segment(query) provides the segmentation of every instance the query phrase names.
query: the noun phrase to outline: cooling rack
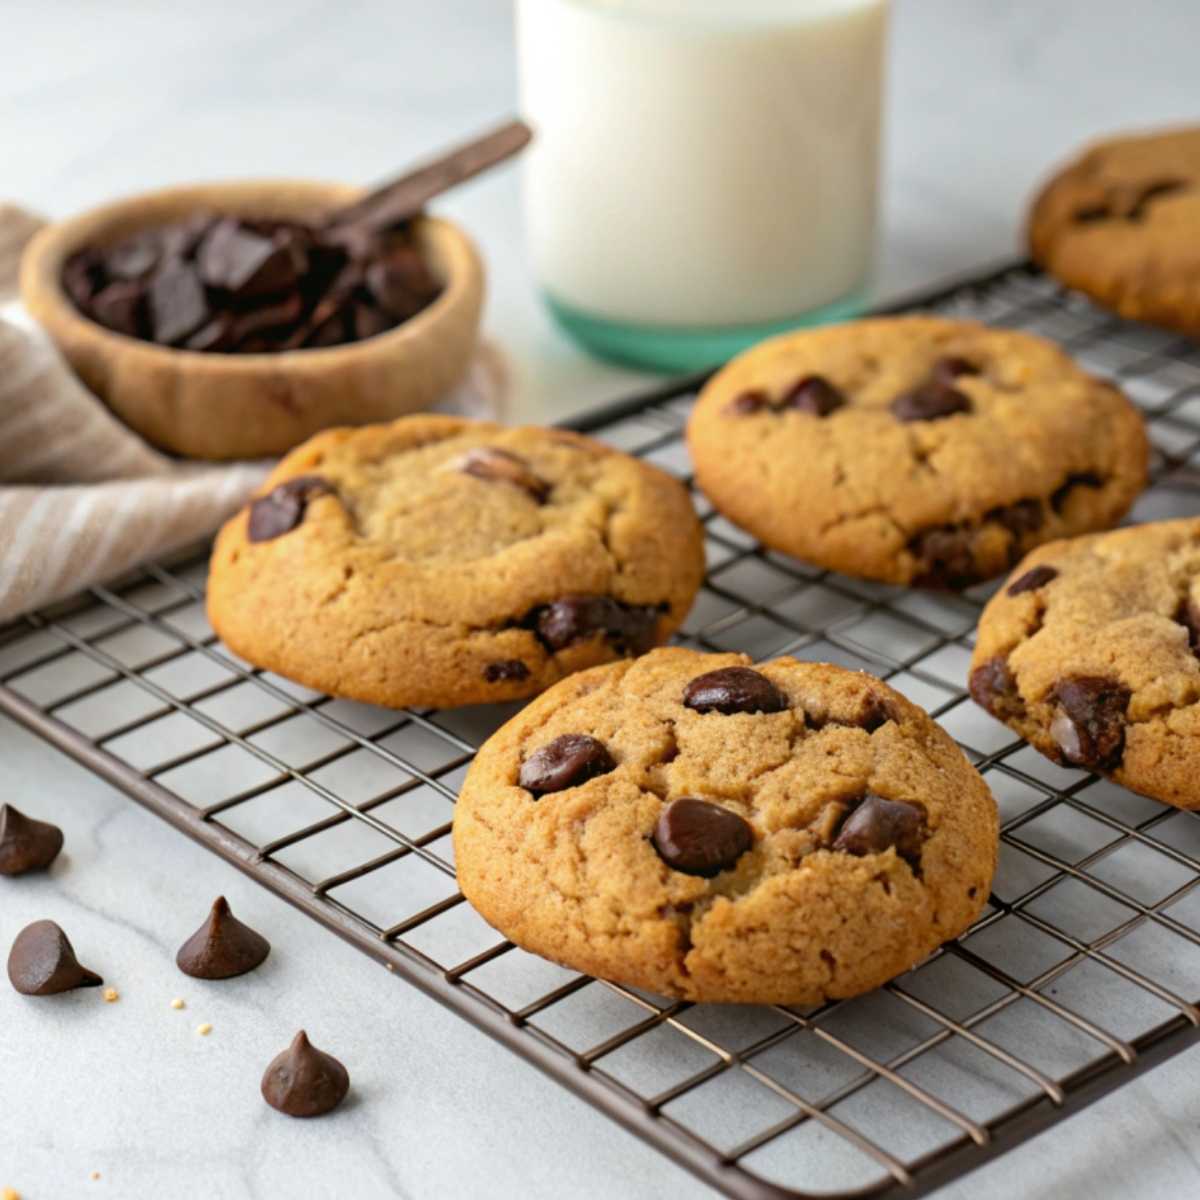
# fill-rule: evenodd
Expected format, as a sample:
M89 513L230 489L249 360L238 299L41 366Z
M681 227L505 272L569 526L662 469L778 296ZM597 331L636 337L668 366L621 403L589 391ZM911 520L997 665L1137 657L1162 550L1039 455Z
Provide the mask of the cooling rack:
M990 587L955 595L910 591L846 579L764 550L694 497L707 534L708 578L679 640L695 647L830 661L876 673L932 712L984 774L1001 807L1002 849L992 897L976 926L923 964L871 995L814 1009L689 1005L581 976L517 950L478 919L456 889L450 830L455 793L475 749L516 707L391 712L328 698L252 667L220 646L204 617L205 550L142 568L138 573L0 630L0 708L731 1197L925 1195L1193 1044L1200 1032L1200 820L1047 761L972 704L963 690L975 622ZM906 306L1035 331L1060 341L1089 369L1114 377L1145 411L1154 444L1153 479L1132 520L1200 513L1200 345L1107 316L1020 264L971 279ZM682 430L698 379L623 401L572 424L687 479Z

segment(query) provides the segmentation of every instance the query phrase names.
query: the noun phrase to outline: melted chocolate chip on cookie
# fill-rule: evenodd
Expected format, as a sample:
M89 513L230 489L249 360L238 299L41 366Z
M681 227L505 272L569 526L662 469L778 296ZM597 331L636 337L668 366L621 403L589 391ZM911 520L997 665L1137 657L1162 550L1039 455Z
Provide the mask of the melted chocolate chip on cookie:
M486 482L503 482L522 489L537 503L543 503L551 490L548 483L536 475L526 460L515 454L497 447L485 446L472 449L451 464L458 470Z
M1189 646L1194 654L1200 654L1200 606L1189 597L1183 601L1176 613L1174 620L1183 626L1187 632Z
M845 406L846 400L844 394L822 376L810 375L802 378L793 386L783 399L782 407L789 408L818 417L824 417Z
M866 793L846 818L831 849L859 856L884 852L893 846L900 856L912 860L919 858L925 835L925 814L922 808L912 803L889 800L872 793Z
M663 809L655 825L652 841L662 860L674 870L687 874L710 878L733 866L742 855L752 847L754 838L751 826L739 815L724 807L701 799L685 797L673 801Z
M267 541L286 534L299 525L304 517L308 503L316 497L332 493L334 489L328 481L317 475L304 475L285 480L264 496L253 501L250 507L247 529L248 540L253 543Z
M486 682L492 683L505 682L515 682L527 679L530 675L530 670L526 662L519 660L502 660L486 664L483 670L483 676Z
M969 690L973 700L992 715L1004 721L1022 717L1026 711L1014 678L1006 660L997 656L982 663L971 672L969 680Z
M533 753L522 763L518 778L519 786L531 792L536 797L578 786L593 778L614 771L617 766L604 743L593 737L581 734L566 734L558 737Z
M739 713L775 713L789 708L788 698L765 675L746 667L728 667L706 673L691 680L683 692L683 705L700 713L716 712L728 715Z
M538 638L552 651L558 651L573 643L601 633L621 652L640 656L656 644L656 635L660 611L658 607L628 605L605 596L574 595L564 597L534 612L532 619Z
M1119 765L1124 751L1126 714L1131 691L1117 681L1099 676L1081 676L1058 681L1049 697L1058 705L1050 726L1050 733L1068 762L1095 770L1110 770Z
M1057 578L1059 573L1056 568L1046 565L1039 565L1025 573L1007 587L1007 595L1014 596L1039 589Z

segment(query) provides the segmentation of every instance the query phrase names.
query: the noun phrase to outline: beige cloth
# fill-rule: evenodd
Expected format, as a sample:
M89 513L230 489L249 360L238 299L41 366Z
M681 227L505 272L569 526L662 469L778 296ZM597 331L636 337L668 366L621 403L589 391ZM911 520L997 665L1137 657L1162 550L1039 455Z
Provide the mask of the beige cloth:
M0 622L125 572L143 562L206 537L242 505L270 468L269 461L215 465L183 462L159 453L117 420L73 374L49 341L13 302L1 309L0 346ZM505 386L504 362L496 350L484 345L464 381L438 409L476 416L496 416ZM20 250L41 222L15 206L0 204L0 305L14 297Z

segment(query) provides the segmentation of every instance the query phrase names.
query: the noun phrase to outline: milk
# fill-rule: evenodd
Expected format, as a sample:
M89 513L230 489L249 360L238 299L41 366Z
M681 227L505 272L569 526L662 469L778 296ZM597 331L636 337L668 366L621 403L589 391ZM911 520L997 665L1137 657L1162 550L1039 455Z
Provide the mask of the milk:
M731 327L785 321L860 292L868 276L874 239L886 0L518 0L517 21L523 109L537 136L526 160L525 192L530 246L538 278L553 301L605 321L659 327Z

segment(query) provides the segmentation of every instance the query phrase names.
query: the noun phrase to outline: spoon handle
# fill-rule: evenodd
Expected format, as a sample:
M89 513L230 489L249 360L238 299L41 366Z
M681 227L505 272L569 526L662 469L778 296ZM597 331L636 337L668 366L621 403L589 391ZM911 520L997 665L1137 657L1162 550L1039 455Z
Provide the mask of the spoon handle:
M391 181L379 186L357 201L330 214L326 226L329 231L352 225L364 231L379 232L416 215L430 199L490 168L517 153L530 141L533 132L523 121L513 120L494 130L455 148Z

